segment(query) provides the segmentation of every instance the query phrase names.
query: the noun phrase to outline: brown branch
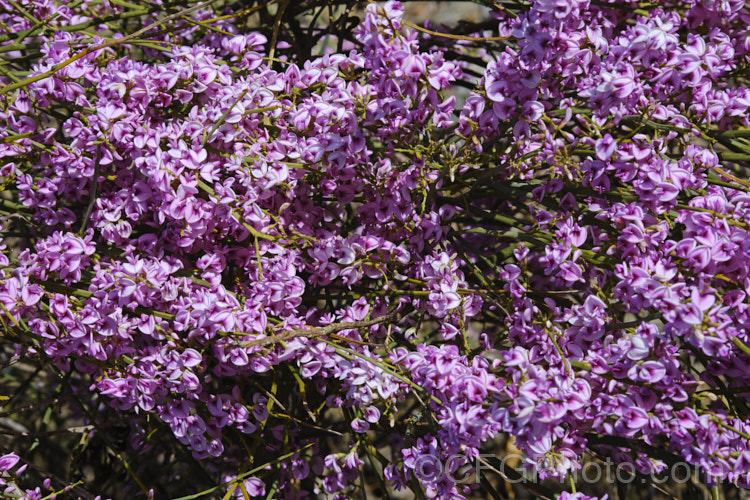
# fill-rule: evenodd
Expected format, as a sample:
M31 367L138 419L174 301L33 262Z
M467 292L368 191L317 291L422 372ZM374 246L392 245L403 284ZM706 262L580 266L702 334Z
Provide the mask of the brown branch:
M732 175L725 170L719 167L713 167L712 170L729 179L745 187L750 187L750 182L744 180Z
M304 338L319 337L337 333L344 330L359 329L369 327L398 317L395 312L390 312L383 316L365 321L335 323L327 326L309 329L298 329L288 330L276 335L260 339L242 342L238 345L242 347L247 347L264 346L281 342L296 338Z
M278 8L274 24L270 46L268 59L272 62L275 54L277 42L283 16L291 0L282 0Z
M480 37L476 37L463 35L459 35L434 31L420 26L403 19L402 20L402 24L416 30L430 35L436 37L448 38L449 39L476 42L505 41L511 39L511 36Z

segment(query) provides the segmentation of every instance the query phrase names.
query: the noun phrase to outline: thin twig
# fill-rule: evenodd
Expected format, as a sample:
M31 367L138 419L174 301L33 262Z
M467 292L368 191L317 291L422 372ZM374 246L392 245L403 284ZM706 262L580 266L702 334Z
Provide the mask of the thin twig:
M432 36L465 41L478 42L505 41L513 38L509 36L495 37L476 37L433 31L402 19L403 24L421 32L428 34Z
M32 462L34 461L27 460L23 457L20 457L24 464L43 477L51 479L64 486L72 486L71 491L79 496L79 498L86 500L95 500L95 496L79 485L81 484L70 485L68 481L39 467ZM0 446L0 453L5 454L14 452L13 450Z
M713 167L712 170L729 179L740 184L745 187L750 187L750 182L743 180L732 175L725 170L719 167Z
M500 468L496 468L487 460L485 460L484 455L479 455L476 460L482 464L482 468L485 468L497 474L507 481L520 484L520 486L544 500L552 500L554 497L554 493L550 491L544 486L540 484L536 484L529 481L524 481L522 475L514 469L504 467L504 463L500 461ZM499 461L496 457L491 457L495 460ZM481 470L476 473L481 475Z
M94 160L94 168L93 181L88 205L80 228L78 234L83 235L93 210L94 205L95 205L98 188L98 179L100 171L101 149L101 144L97 145L96 157Z
M398 317L394 311L383 316L369 320L353 322L348 322L336 323L322 327L307 329L300 329L288 330L276 335L260 339L249 341L245 341L238 344L242 347L247 347L264 346L281 342L296 338L307 338L324 336L336 333L345 330L366 328Z
M273 30L272 37L269 49L269 60L272 61L274 57L280 29L282 19L286 9L291 1L289 0L282 0L278 8Z

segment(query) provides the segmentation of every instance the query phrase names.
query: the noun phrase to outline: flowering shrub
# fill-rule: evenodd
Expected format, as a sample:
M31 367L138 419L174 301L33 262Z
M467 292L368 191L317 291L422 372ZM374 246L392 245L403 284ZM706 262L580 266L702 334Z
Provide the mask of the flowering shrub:
M407 488L420 498L462 498L499 492L476 470L496 443L510 435L541 478L563 480L591 454L630 464L638 475L660 474L676 460L701 468L698 480L713 488L750 487L750 189L750 152L750 9L741 1L596 2L581 0L487 3L493 22L459 27L464 34L411 25L398 2L370 3L355 18L354 2L224 2L0 0L0 213L5 230L0 265L1 365L14 390L4 394L2 415L46 414L38 427L11 430L0 451L0 475L7 496L39 498L65 494L135 498L303 498L318 494L354 496L374 477L383 492ZM43 447L69 453L70 472L34 459ZM527 484L539 497L550 498L563 488ZM51 416L83 425L67 430L48 428ZM574 490L558 498L594 498ZM54 449L48 436L64 436Z

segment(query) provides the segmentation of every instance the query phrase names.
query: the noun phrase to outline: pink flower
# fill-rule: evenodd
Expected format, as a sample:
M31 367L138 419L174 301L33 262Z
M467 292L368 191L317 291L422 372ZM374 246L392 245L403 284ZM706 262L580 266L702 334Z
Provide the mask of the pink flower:
M0 457L0 471L8 471L14 467L19 462L20 458L14 453L10 453Z

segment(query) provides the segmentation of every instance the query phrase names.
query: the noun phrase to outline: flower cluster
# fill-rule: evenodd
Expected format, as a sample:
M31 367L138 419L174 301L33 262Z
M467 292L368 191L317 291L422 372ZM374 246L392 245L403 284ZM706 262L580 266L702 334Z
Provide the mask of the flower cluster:
M585 453L614 457L644 474L660 473L670 459L699 466L705 483L750 487L750 184L750 12L740 0L671 0L646 7L639 1L540 0L490 8L491 19L463 35L421 28L405 20L401 3L368 4L355 24L347 11L311 2L216 6L212 1L186 8L178 2L0 1L0 223L6 232L0 254L1 367L14 370L10 357L41 367L22 386L29 385L43 368L53 375L62 417L84 421L87 441L100 442L128 475L124 485L109 483L94 494L169 497L221 491L224 496L297 498L323 492L345 498L372 478L382 488L409 488L428 498L466 498L475 490L458 481L501 436L510 436L542 474L560 479L581 466ZM17 468L25 449L17 447L0 459L5 493L39 499L52 483ZM21 408L22 387L10 396L9 408ZM118 420L128 423L125 439L116 434ZM558 498L594 498L585 493L564 493ZM77 448L72 468L86 455Z

